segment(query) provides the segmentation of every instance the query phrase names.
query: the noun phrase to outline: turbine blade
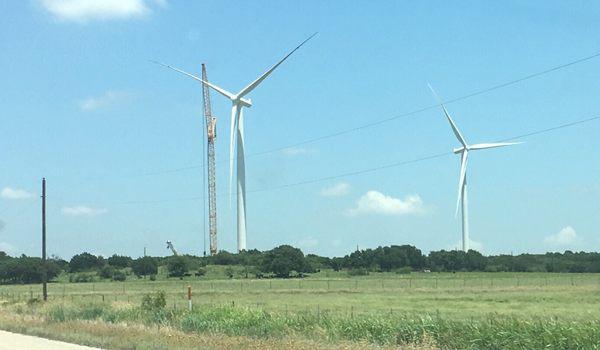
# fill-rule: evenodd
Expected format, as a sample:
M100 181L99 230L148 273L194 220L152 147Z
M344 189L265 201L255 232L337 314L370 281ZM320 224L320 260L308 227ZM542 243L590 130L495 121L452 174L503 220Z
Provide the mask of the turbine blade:
M257 79L247 86L240 91L237 96L240 98L248 94L255 88L265 79L281 64L290 56L302 46L316 35L318 33L315 33L309 37L301 43L294 49L290 52L282 59Z
M227 98L231 100L234 100L236 96L226 90L219 87L206 81L202 80L201 81L202 83L213 89L217 92L221 94Z
M482 143L469 146L470 151L471 150L475 150L493 148L502 147L520 144L524 142L501 142L499 143Z
M428 82L428 85L430 89L438 101L442 108L444 113L447 118L456 137L459 141L465 148L467 147L467 143L465 139L460 132L458 128L450 116L442 101L430 84Z
M458 191L458 195L455 214L455 217L457 217L461 201L463 200L462 196L463 192L463 187L465 183L468 157L468 151L465 150L462 154L461 157L461 163L460 174Z
M234 152L235 132L237 120L241 106L235 103L232 107L231 115L230 136L230 150L229 161L230 165L229 172L229 203L231 208L232 198L233 172Z
M190 73L184 71L180 69L160 62L151 60L150 62L160 65L178 72L198 81L206 85L231 100L233 100L235 96L231 93L213 84L203 80L200 78Z
M192 74L187 72L180 69L164 63L152 60L149 61L151 62L173 70L192 78L198 81L202 82L202 79Z

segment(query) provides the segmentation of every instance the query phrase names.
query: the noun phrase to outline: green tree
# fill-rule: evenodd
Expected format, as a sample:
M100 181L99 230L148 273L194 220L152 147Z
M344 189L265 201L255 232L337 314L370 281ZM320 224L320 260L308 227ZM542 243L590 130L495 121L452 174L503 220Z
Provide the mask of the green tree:
M187 258L183 256L175 256L168 259L167 265L168 273L169 277L182 277L188 272L189 268L189 262Z
M292 271L301 272L305 272L306 263L304 255L300 249L287 245L282 245L264 253L261 269L264 272L273 272L277 277L281 277L285 278L289 277Z
M22 283L26 284L35 283L42 283L45 274L48 281L56 277L61 272L59 267L53 260L47 260L45 265L40 258L34 257L28 257L24 255L18 258L12 258L4 260L0 263L0 281L7 283Z
M158 264L155 258L147 256L136 259L132 262L132 269L134 273L138 276L156 275L158 272Z
M104 260L101 258L86 252L79 254L72 257L69 263L69 272L78 272L85 271L96 270L100 268L104 265Z
M110 257L107 260L108 265L118 268L122 268L131 267L133 260L131 257L114 254Z
M220 251L215 255L211 257L212 263L216 265L235 265L239 264L239 257L237 254L233 254L223 250L224 251Z

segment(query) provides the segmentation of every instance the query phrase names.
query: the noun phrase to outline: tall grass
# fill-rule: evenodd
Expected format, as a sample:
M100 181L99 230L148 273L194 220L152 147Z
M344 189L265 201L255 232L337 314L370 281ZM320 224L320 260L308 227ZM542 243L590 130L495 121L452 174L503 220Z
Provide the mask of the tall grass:
M93 320L115 323L123 322L172 327L189 333L210 334L220 334L268 339L290 336L319 340L326 340L333 343L340 341L363 341L383 345L415 345L432 342L443 349L600 349L600 320L574 322L550 318L536 318L528 319L491 315L486 318L469 321L448 319L434 315L397 314L368 315L352 317L344 317L338 314L299 312L286 314L255 309L234 307L205 307L191 312L160 309L146 310L140 307L114 308L106 304L85 304L81 305L55 305L46 310L47 319L54 322L63 322L77 320Z

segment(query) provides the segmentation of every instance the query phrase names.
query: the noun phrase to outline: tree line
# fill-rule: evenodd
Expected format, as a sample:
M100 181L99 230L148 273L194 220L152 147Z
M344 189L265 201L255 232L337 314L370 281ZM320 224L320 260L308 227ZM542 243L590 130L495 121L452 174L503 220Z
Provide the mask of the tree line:
M243 277L262 278L274 277L285 278L300 276L316 272L322 269L346 270L349 275L363 275L376 272L389 272L408 273L414 271L450 272L463 271L502 272L600 272L600 253L574 252L570 251L540 254L500 255L485 256L474 250L466 252L451 250L432 251L427 255L412 245L395 245L355 251L342 257L326 257L313 254L305 254L299 249L286 244L266 251L249 250L238 253L222 251L213 256L201 257L188 255L163 257L144 256L135 259L127 256L116 255L106 258L85 252L74 256L68 261L55 257L49 258L44 265L40 258L24 256L12 257L0 251L0 283L6 284L25 283L39 283L46 277L49 281L66 272L71 282L88 282L97 277L119 281L124 281L129 273L141 278L155 278L159 271L159 267L164 267L169 277L204 276L207 265L221 265L242 267ZM229 277L233 277L233 271L225 269L226 273Z

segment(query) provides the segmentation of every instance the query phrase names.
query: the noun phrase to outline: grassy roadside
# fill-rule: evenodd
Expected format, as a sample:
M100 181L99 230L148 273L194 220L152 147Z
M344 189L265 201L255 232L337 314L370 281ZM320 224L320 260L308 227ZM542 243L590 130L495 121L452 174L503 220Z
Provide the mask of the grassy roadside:
M491 314L485 318L462 320L424 313L378 314L348 317L339 314L294 312L282 313L241 307L223 306L198 308L192 312L166 309L163 295L162 302L158 308L153 302L140 305L121 303L73 303L5 302L0 304L0 328L112 349L186 349L190 348L213 349L280 349L327 349L331 348L362 349L430 349L438 347L446 349L600 349L600 320L573 320L544 317L517 318Z
M89 321L83 320L60 322L52 322L38 316L26 315L20 315L2 310L0 314L0 328L9 331L106 349L139 350L190 350L194 349L217 350L225 349L240 350L265 350L274 349L315 350L331 350L335 349L348 350L383 350L394 349L417 350L433 350L438 348L431 345L423 344L416 346L407 345L402 347L392 346L380 346L363 342L349 342L345 341L334 343L310 340L294 337L263 339L238 336L229 336L221 334L199 334L187 333L168 327L144 326L145 325L123 323L113 324L100 321Z

